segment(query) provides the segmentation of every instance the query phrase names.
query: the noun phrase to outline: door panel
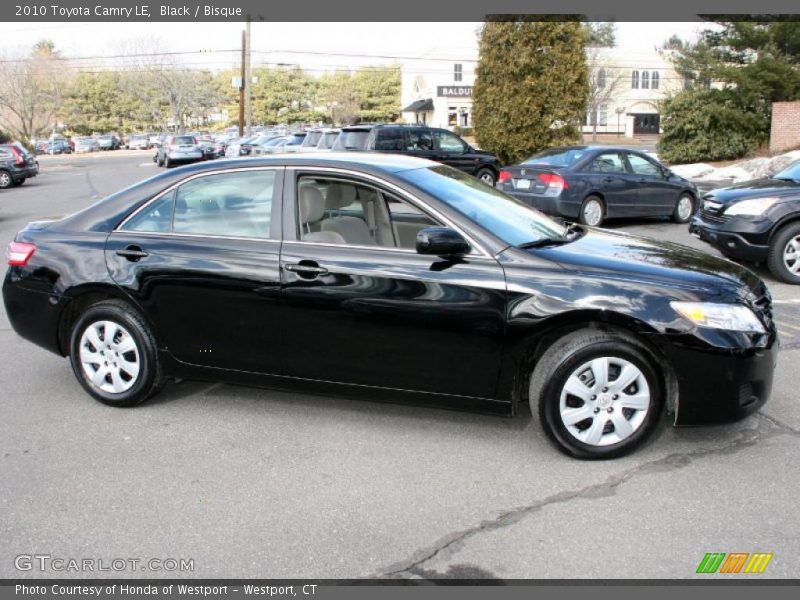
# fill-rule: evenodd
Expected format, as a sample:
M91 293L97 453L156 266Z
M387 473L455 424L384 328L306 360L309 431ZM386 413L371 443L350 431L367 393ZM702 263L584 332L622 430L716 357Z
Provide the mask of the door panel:
M596 156L582 169L582 173L589 178L592 188L602 191L607 210L607 217L623 217L632 215L632 205L635 200L639 185L630 177L623 155L617 152L607 152Z
M634 216L659 216L672 214L677 199L677 191L674 185L664 178L663 172L658 164L643 156L628 152L627 158L634 180L639 184Z
M359 248L286 241L283 246L281 259L286 337L287 374L311 379L490 398L494 395L504 332L506 292L502 267L492 258L473 258L456 263L411 252ZM297 265L311 268L299 271Z

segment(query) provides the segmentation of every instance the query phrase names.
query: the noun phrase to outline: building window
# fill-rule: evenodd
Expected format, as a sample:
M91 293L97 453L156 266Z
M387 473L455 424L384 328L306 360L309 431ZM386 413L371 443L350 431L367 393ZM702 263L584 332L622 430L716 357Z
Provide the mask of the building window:
M607 126L608 110L608 105L603 105L599 108L597 120L598 125L603 126Z
M649 89L649 72L645 70L641 74L641 88L644 89Z
M463 68L462 64L454 64L454 82L458 82L462 81L463 69Z
M632 89L639 89L639 72L638 70L634 70L632 71L631 80L631 85Z
M658 72L654 71L651 75L651 89L659 89L659 81L660 77Z
M601 89L606 88L606 71L604 68L600 68L597 74L597 87Z
M448 126L455 126L459 123L457 121L458 115L456 107L450 106L448 109Z

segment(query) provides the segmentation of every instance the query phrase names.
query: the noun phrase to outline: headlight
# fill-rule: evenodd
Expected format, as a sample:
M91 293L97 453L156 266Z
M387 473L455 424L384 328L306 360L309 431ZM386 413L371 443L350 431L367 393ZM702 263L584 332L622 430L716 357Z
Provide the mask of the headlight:
M732 205L725 210L724 214L729 216L744 215L749 215L753 216L762 214L780 199L773 197L765 197L741 201Z
M700 327L736 331L756 333L766 333L764 326L750 309L742 305L714 303L670 302L671 307L682 316Z

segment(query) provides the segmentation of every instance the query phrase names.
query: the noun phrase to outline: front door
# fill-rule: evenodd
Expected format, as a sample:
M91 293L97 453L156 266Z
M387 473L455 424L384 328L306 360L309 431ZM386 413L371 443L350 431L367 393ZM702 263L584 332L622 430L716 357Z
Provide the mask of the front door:
M455 262L415 253L416 232L427 226L440 225L410 197L366 176L344 171L286 172L286 214L281 263L285 315L287 375L342 383L488 398L494 396L504 331L506 295L503 269L492 257L475 254Z
M650 158L640 154L628 152L627 157L631 172L639 187L635 206L636 216L660 216L672 214L677 198L677 189L665 177L663 168Z
M660 131L660 114L633 114L634 122L633 133L645 135L654 134L658 134Z
M109 236L106 243L106 261L112 278L142 308L153 325L158 347L167 349L176 359L189 364L277 374L281 372L281 327L279 259L280 245L280 204L283 169L241 169L191 178L143 207Z
M439 154L438 160L448 165L473 175L480 158L473 154L468 153L469 147L464 141L454 134L446 130L436 129L434 132L434 137L435 147Z

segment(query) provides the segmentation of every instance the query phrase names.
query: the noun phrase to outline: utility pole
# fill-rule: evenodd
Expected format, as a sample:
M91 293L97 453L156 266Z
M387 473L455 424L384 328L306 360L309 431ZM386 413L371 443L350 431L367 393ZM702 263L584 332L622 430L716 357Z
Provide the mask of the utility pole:
M251 102L252 98L252 92L251 88L252 84L251 65L251 20L249 14L246 21L246 49L245 72L246 89L245 98L246 124L246 134L249 138L252 134L251 128L252 110Z
M239 134L240 138L244 135L245 93L246 85L245 71L246 49L246 32L242 30L241 68L241 78L239 104L239 116L238 120Z

